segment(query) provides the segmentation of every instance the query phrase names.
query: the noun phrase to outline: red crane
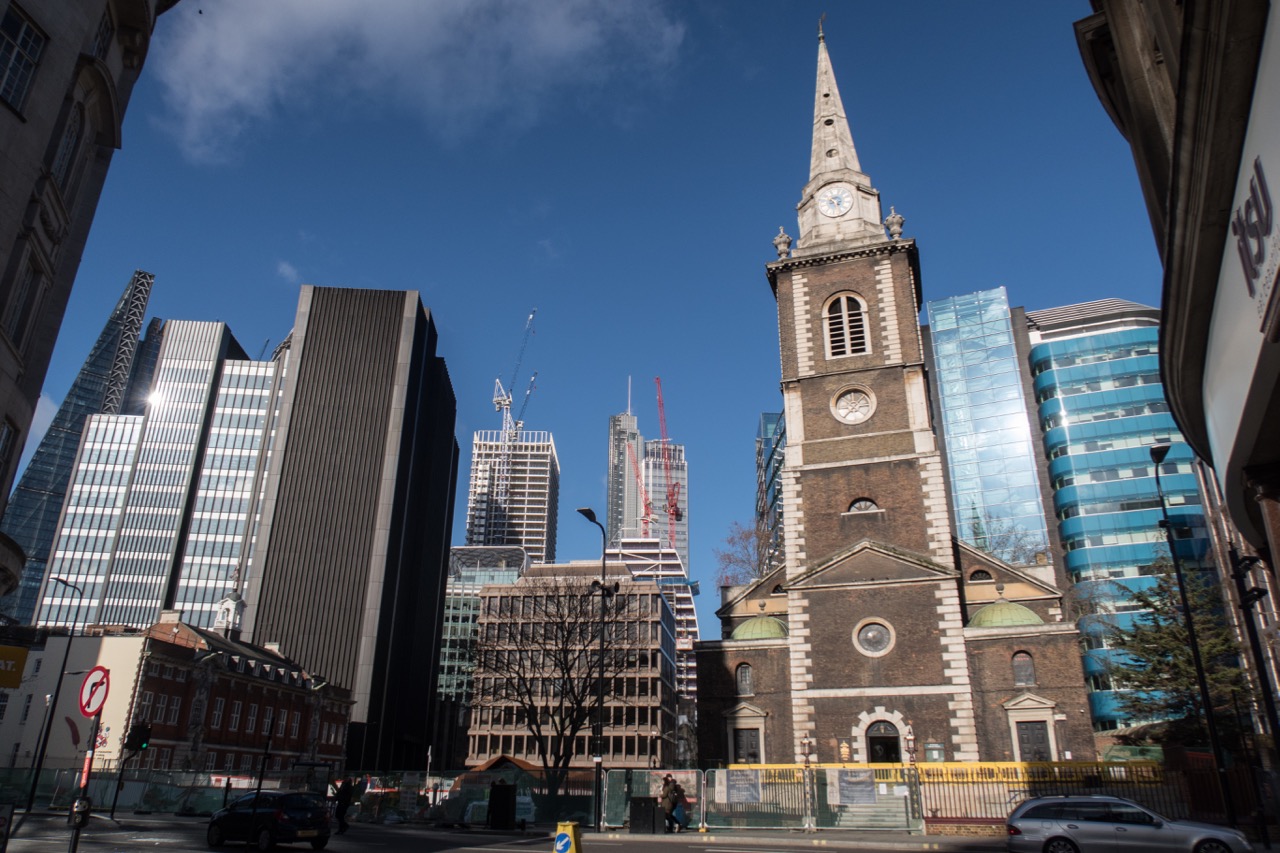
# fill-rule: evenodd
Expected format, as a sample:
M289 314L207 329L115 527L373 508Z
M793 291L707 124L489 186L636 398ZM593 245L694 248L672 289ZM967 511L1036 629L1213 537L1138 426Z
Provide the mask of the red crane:
M683 518L683 513L679 506L680 484L674 481L671 474L671 447L667 429L660 376L655 378L661 439L661 451L665 480L666 504L664 508L667 514L669 542L670 548L675 549L675 522Z

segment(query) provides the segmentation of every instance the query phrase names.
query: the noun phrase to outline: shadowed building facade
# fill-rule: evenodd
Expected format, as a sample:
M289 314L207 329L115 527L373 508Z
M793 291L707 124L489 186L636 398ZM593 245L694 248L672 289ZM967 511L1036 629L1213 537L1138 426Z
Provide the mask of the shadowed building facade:
M437 333L416 292L303 287L276 416L276 436L265 477L243 628L258 643L273 642L307 669L351 690L354 703L348 746L348 766L368 769L425 767L432 723L458 458L455 434L456 401L443 359L436 354Z

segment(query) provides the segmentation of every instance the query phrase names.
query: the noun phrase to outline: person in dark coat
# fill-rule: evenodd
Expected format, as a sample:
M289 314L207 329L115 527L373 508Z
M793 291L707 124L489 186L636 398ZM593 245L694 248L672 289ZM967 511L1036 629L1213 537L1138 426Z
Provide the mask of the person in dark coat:
M343 778L336 791L335 798L335 814L338 825L337 834L343 834L350 828L345 816L351 804L353 792L351 783L349 778Z
M678 823L674 815L676 803L676 783L672 775L668 774L663 777L663 783L659 798L659 803L664 815L664 832L671 833Z

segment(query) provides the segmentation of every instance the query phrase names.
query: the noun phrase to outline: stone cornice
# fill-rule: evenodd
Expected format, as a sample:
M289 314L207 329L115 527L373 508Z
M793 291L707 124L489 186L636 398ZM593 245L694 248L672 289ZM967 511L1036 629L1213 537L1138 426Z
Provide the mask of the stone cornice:
M915 243L913 239L889 240L837 251L779 259L766 265L766 273L776 297L777 275L782 272L848 260L893 254L903 252L915 253Z

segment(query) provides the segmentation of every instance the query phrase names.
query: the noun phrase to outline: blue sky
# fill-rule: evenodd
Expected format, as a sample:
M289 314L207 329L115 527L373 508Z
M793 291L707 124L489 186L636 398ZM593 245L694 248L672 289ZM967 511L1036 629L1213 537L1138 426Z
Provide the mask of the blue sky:
M926 300L1005 285L1014 303L1037 309L1114 296L1156 305L1161 271L1128 148L1103 111L1083 71L1071 23L1089 13L1089 2L878 3L793 0L536 0L383 0L371 6L319 0L186 0L160 19L144 74L134 94L45 386L40 416L47 421L135 267L157 274L150 314L166 318L226 321L251 356L270 351L290 330L300 284L418 290L434 316L459 403L457 434L463 453L454 541L461 544L471 433L500 425L491 403L494 378L509 380L530 310L538 311L517 389L538 371L525 428L553 431L562 468L558 559L595 558L599 532L573 512L579 505L604 510L607 418L631 405L646 436L659 436L653 378L661 376L670 436L688 447L692 575L704 583L699 609L704 634L717 635L714 552L733 521L749 521L754 503L754 436L759 413L780 408L776 310L764 272L779 225L796 234L795 206L807 177L819 17L825 10L827 42L863 168L919 246Z

